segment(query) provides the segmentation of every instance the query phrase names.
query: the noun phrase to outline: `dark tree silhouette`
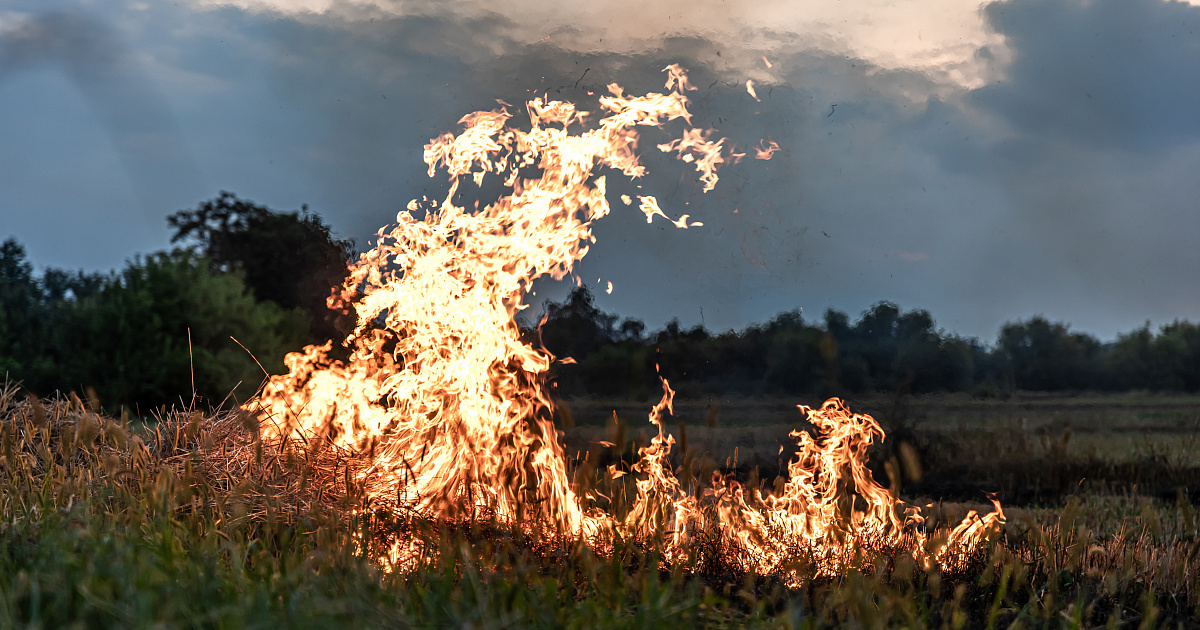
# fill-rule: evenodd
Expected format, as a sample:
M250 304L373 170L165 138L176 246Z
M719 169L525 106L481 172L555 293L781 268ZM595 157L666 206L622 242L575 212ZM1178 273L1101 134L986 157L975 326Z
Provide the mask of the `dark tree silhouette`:
M31 345L36 339L35 328L39 320L36 311L40 303L37 285L33 276L32 265L27 261L24 247L12 237L0 244L0 379L10 374L15 377L23 372L24 364L36 350Z
M618 317L604 313L595 306L593 295L585 285L572 290L563 303L546 302L546 318L540 329L542 343L547 350L558 357L570 357L580 361L601 346L612 342L617 334L615 328ZM632 331L637 326L630 326Z
M0 244L0 378L20 382L24 391L47 397L57 391L93 395L112 414L123 408L146 414L162 405L217 405L227 398L238 401L252 395L266 368L275 374L284 370L282 356L304 343L310 322L302 309L283 309L270 301L257 301L242 281L242 273L212 273L206 260L187 248L136 257L120 272L99 273L48 268L38 277L26 259L24 248L13 238Z
M181 210L170 216L167 223L176 230L171 242L188 241L199 247L200 253L209 260L213 272L241 271L244 281L258 299L269 300L286 309L299 307L308 313L311 322L310 337L317 342L345 337L349 323L344 315L329 309L326 301L334 287L338 287L346 277L354 251L354 241L336 238L318 214L308 212L306 205L298 212L280 213L223 191L217 198L203 203L196 210Z
M1009 323L1002 328L998 341L998 349L1006 359L1008 372L1017 388L1044 391L1094 388L1099 378L1101 345L1097 339L1082 333L1071 333L1067 324L1056 322L1052 323L1039 315L1025 322Z

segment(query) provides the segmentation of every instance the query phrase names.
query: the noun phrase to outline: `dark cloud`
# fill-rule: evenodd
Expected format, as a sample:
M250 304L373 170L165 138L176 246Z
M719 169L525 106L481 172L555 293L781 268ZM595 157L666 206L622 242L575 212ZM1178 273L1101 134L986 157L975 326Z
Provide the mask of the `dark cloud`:
M617 292L599 299L603 306L659 324L674 316L716 328L735 327L801 306L817 317L828 306L855 312L882 298L947 313L947 326L987 338L1005 320L1060 308L1063 317L1113 331L1114 314L1137 323L1170 280L1146 281L1148 266L1167 261L1137 253L1153 251L1148 229L1131 229L1129 209L1138 197L1123 191L1156 166L1154 160L1114 159L1096 142L1082 143L1007 119L997 124L994 88L953 92L918 70L884 70L864 60L802 48L775 52L775 80L759 82L760 104L749 97L740 78L725 71L719 45L700 37L663 38L654 49L635 53L575 52L506 38L511 29L500 15L470 20L442 16L330 25L282 21L270 27L275 49L271 83L282 100L306 104L324 123L318 154L325 204L361 241L413 196L440 196L442 182L425 178L418 147L468 112L543 94L586 104L612 80L637 93L661 88L661 67L676 61L688 67L699 90L692 95L696 125L713 128L745 148L769 136L786 148L772 163L749 161L724 169L717 191L704 195L689 170L653 150L653 131L643 148L651 176L640 182L674 217L685 212L705 222L705 229L683 232L659 225L646 226L639 213L616 205L614 215L597 226L598 243L580 267L582 278L612 280ZM1016 48L1003 88L1037 102L1045 86L1021 73L1021 64L1039 65L1034 49ZM1174 211L1146 190L1139 225L1165 225ZM1136 304L1097 310L1125 286L1139 296ZM918 101L912 94L945 94Z
M1200 128L1200 43L1192 29L1200 20L1200 8L1157 0L1117 1L1013 0L985 6L986 23L1004 37L1009 63L999 68L999 81L953 97L931 101L910 133L948 173L975 179L977 199L966 202L962 211L976 214L976 250L963 261L978 286L965 297L982 304L1004 298L996 308L1015 313L1044 312L1110 336L1147 318L1161 322L1177 317L1196 317L1200 303L1189 286L1200 268L1188 242L1200 225L1190 201L1200 188L1180 171L1200 167L1197 152Z
M777 55L778 79L758 85L759 103L747 94L743 77L723 72L721 46L700 37L663 38L655 49L632 54L566 51L544 43L526 43L507 39L504 17L466 21L442 17L380 19L335 25L283 21L272 24L272 84L280 99L311 108L323 122L316 167L326 192L323 204L361 242L414 196L440 197L444 183L426 178L419 148L433 136L458 128L457 119L472 110L497 108L497 98L517 106L534 96L566 99L595 110L597 94L613 81L636 93L663 89L663 68L670 63L684 63L698 89L691 94L694 123L726 137L744 152L768 137L785 147L770 163L751 159L723 169L717 190L704 195L691 168L653 149L669 136L648 129L642 152L651 175L630 185L610 177L615 214L596 226L598 242L580 268L580 276L593 283L598 276L615 283L615 294L601 298L602 305L659 325L675 315L697 324L703 308L705 323L716 328L739 327L782 311L814 304L817 315L828 301L869 293L855 308L891 295L883 265L913 266L928 258L928 232L903 211L914 206L914 170L906 165L908 149L888 141L886 126L908 115L895 95L909 89L928 89L929 79L915 72L884 71L860 60L813 51ZM615 202L620 193L654 194L672 217L687 213L706 224L703 229L684 232L663 224L646 225L641 213Z
M592 45L569 48L563 28L543 42L499 12L451 13L431 5L417 16L286 16L227 8L202 12L165 8L121 14L120 24L139 19L139 46L151 51L186 140L202 157L207 189L185 203L156 208L161 215L225 189L284 210L307 202L344 234L364 243L413 197L440 197L446 184L426 178L420 148L470 112L522 101L538 94L591 106L611 80L636 93L662 89L661 67L677 62L691 69L694 120L746 150L768 136L784 148L770 163L750 159L724 169L716 191L702 195L693 170L652 148L668 135L647 129L642 151L651 175L631 184L610 177L614 215L596 225L598 241L578 271L585 281L613 281L614 294L597 296L601 306L660 325L672 317L718 329L742 326L800 306L814 319L828 306L855 314L879 299L931 310L948 329L992 339L1002 322L1042 313L1109 338L1150 318L1157 322L1200 314L1192 279L1200 275L1200 259L1189 242L1200 227L1190 202L1200 194L1192 174L1200 165L1200 144L1196 140L1196 37L1185 37L1197 9L1157 0L1016 0L988 5L983 14L1006 46L979 50L1000 81L973 90L947 84L945 68L887 69L800 34L742 29L753 50L696 32L623 46L620 53ZM56 67L86 89L91 76L125 76L123 89L88 102L111 103L153 84L128 68L131 55L111 29L54 25L49 31L70 34L68 43L8 44L11 68ZM655 222L616 201L620 193L654 194L671 217L687 213L706 226L685 231ZM117 111L109 129L169 128L137 99L130 121ZM137 151L139 178L154 180L158 162ZM754 69L758 103L744 90L749 67ZM546 285L542 295L560 295L562 288Z
M987 25L1003 36L1013 56L1002 81L975 91L979 104L999 115L1022 132L1060 138L1083 146L1155 153L1200 139L1200 8L1182 2L1155 0L1011 0L988 4L984 10Z

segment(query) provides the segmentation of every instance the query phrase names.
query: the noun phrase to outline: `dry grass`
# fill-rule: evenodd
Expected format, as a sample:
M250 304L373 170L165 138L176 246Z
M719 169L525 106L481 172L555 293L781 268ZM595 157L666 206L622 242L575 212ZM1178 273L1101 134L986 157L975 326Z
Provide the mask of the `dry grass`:
M487 522L449 523L371 511L354 481L356 460L330 448L277 449L258 440L253 423L241 414L172 413L145 427L98 415L77 396L42 402L6 386L0 398L0 626L340 626L352 620L364 626L445 625L483 627L848 627L1043 627L1195 625L1200 613L1200 578L1196 507L1184 495L1171 502L1141 494L1081 492L1059 507L1010 508L1006 539L974 556L956 574L920 570L901 552L864 556L858 568L837 579L811 579L800 589L785 589L780 581L738 570L737 550L713 546L691 566L664 566L650 541L625 541L600 552L574 542L535 536ZM403 536L420 537L438 551L411 573L381 573L375 559L383 543ZM942 502L928 510L935 521L954 522L969 506Z

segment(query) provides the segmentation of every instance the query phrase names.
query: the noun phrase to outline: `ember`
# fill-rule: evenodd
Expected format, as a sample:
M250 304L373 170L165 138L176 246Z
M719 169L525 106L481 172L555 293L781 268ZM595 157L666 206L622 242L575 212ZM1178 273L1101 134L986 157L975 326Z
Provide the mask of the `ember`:
M706 192L716 187L719 167L744 157L689 124L686 71L674 64L667 68L666 92L630 97L615 83L599 101L605 115L596 120L570 103L536 98L527 103L528 132L510 124L515 114L503 109L466 115L462 133L441 135L424 147L430 176L445 168L451 189L439 204L413 201L354 267L341 292L330 301L355 311L358 326L345 342L352 352L346 362L330 359L331 342L287 356L288 374L274 377L247 409L260 414L262 438L278 446L314 452L331 447L348 450L364 464L355 472L373 510L410 510L429 518L456 521L487 517L531 533L571 537L602 547L616 535L656 542L667 562L686 560L698 536L741 551L747 571L788 575L788 564L802 558L819 566L818 574L838 574L866 549L902 548L925 566L952 565L1005 520L1000 510L981 518L973 513L952 531L927 534L919 510L905 505L874 481L866 466L867 448L884 433L872 417L851 413L840 400L830 400L818 409L799 407L817 431L793 431L801 453L789 466L787 482L771 494L716 473L703 489L679 481L669 458L674 440L663 431L662 417L672 409L670 384L648 418L659 433L640 451L630 479L637 491L622 514L599 507L613 503L597 489L572 482L552 418L553 405L543 381L555 358L523 341L514 317L525 308L532 282L539 277L565 278L589 250L593 223L610 213L603 166L635 179L645 173L636 153L640 128L680 120L687 126L679 137L656 147L694 166ZM491 177L510 193L482 209L468 210L454 203L461 186L480 186ZM657 214L680 228L701 226L684 215L672 221L652 195L637 197L648 222ZM422 551L413 541L400 540L391 551L390 563L401 568ZM778 146L773 141L755 152L767 160Z

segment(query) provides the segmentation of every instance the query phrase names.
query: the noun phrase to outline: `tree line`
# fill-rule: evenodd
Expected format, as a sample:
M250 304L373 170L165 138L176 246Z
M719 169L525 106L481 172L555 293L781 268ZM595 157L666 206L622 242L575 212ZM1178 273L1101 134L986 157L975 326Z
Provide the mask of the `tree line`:
M216 406L249 398L267 375L284 371L282 356L307 344L342 338L353 324L351 316L326 306L332 289L341 285L355 250L352 241L337 238L319 216L307 211L277 212L223 191L217 198L168 216L174 249L132 259L119 272L93 273L48 268L36 275L21 244L12 237L0 244L0 376L37 395L74 391L113 412L123 409L144 416L163 406ZM547 302L541 326L524 324L527 339L568 362L557 362L551 377L558 394L644 399L656 395L660 373L684 395L740 393L842 395L874 391L909 393L966 391L986 397L1020 390L1055 391L1100 390L1200 391L1200 326L1181 320L1152 332L1148 324L1108 344L1041 317L1005 324L993 346L942 331L926 310L904 311L890 302L879 302L852 321L847 314L829 309L819 321L807 321L800 311L786 312L742 330L713 333L700 326L685 329L676 321L650 332L643 322L602 312L586 287L574 289L562 302Z
M53 268L35 274L22 245L12 237L0 244L0 379L21 383L24 390L39 395L73 391L113 413L123 410L146 417L163 406L213 407L249 398L268 374L284 371L282 357L306 344L329 339L347 324L324 304L332 286L340 285L354 250L352 241L337 239L317 215L306 210L282 214L224 192L216 198L168 217L176 248L131 259L122 270L106 273L70 272Z
M700 326L684 330L676 320L647 335L643 323L601 312L587 287L575 288L562 303L549 303L539 337L551 354L575 360L556 365L555 380L559 396L589 395L641 399L657 394L659 373L683 395L716 394L810 394L826 396L882 391L897 393L968 392L980 397L1003 396L1018 390L1058 392L1146 390L1176 392L1200 392L1200 325L1180 320L1152 332L1149 324L1106 343L1040 316L1003 325L994 346L940 330L927 310L904 311L891 302L879 302L852 321L846 313L828 309L820 321L808 322L800 311L783 312L766 323L715 334Z

